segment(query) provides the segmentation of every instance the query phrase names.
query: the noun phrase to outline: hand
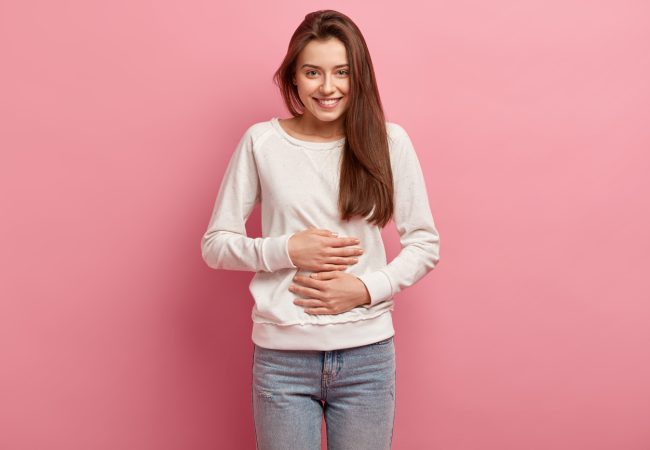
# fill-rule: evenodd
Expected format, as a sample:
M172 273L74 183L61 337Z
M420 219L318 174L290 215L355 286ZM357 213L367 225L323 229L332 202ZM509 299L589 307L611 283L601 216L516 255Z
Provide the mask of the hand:
M334 271L313 273L311 276L295 275L293 284L289 286L289 290L301 297L294 300L294 304L309 308L304 311L309 314L339 314L364 304L370 304L370 296L363 282L356 276L346 272Z
M363 248L356 246L360 241L353 237L337 237L329 230L310 228L296 233L290 237L288 244L289 257L295 266L308 271L317 272L339 270L345 270L349 266L358 262L357 256L363 254Z

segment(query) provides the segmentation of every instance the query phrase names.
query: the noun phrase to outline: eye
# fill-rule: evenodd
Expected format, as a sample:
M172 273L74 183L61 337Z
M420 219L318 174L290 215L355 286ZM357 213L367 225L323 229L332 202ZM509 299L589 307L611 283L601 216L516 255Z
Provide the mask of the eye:
M345 69L342 69L338 71L341 74L342 71L342 75L348 75L349 73L349 71Z
M310 76L309 74L313 73L317 73L317 71L315 70L310 70L305 73L307 74L305 75Z

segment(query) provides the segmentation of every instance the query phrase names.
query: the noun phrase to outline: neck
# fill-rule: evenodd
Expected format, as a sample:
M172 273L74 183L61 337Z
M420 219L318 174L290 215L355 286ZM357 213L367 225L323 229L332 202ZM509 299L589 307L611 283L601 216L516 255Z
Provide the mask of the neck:
M333 121L322 121L310 114L304 113L303 115L296 118L297 129L301 134L306 135L316 136L327 139L331 139L345 136L345 131L343 125L343 115Z

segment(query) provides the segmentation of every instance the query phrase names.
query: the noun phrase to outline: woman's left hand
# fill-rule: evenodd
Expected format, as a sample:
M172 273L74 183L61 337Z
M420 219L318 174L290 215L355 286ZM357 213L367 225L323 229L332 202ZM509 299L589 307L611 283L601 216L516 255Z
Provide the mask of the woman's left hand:
M313 272L311 276L295 275L293 284L289 286L289 290L301 297L294 300L294 304L308 308L304 311L309 314L339 314L364 304L370 304L370 297L365 285L358 277L349 273L340 271L326 271L324 272Z

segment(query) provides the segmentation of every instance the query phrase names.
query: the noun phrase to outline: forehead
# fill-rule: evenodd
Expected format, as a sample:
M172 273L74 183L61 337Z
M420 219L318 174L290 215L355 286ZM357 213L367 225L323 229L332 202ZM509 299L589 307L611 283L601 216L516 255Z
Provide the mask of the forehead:
M297 67L301 67L304 64L310 64L319 66L324 68L328 68L348 63L346 49L343 43L337 38L330 38L324 41L320 40L311 40L303 49L300 53L297 59Z

